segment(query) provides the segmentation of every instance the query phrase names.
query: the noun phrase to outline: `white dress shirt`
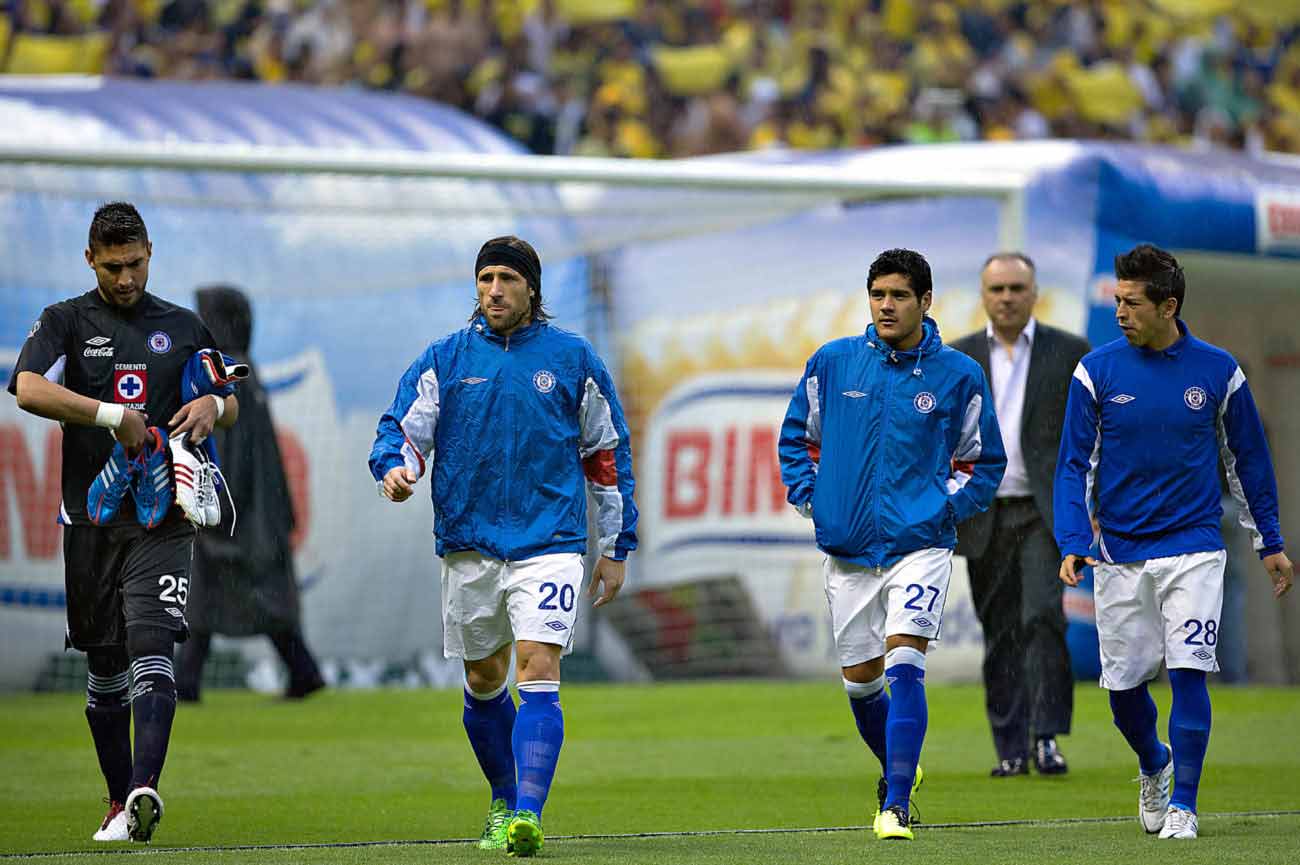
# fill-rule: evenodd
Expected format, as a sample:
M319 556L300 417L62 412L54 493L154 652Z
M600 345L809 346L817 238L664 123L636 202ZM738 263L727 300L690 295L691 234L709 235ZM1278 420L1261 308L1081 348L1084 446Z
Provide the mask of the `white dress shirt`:
M986 326L986 335L989 341L991 382L997 416L1007 459L1006 471L996 493L997 498L1029 496L1032 491L1030 486L1021 445L1021 431L1026 385L1036 324L1035 318L1031 317L1010 350L998 339L991 324Z

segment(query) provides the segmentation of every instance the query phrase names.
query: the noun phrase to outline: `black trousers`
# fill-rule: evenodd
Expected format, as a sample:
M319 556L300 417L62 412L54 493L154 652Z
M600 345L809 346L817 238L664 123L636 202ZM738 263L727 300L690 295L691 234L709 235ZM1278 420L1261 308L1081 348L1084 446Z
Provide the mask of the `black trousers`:
M1058 576L1060 561L1059 550L1031 498L998 500L994 504L994 530L985 555L967 562L973 601L985 637L983 676L986 694L986 709L999 759L1027 758L1031 733L1036 737L1056 736L1070 731L1073 706L1073 683L1065 634L1066 622L1062 606L1063 586Z
M299 696L323 686L323 679L316 662L305 641L300 630L286 630L272 633L268 636L289 673L289 680L286 690L286 695ZM197 700L200 696L202 670L210 650L212 634L196 632L178 650L175 662L175 673L178 696L182 699Z

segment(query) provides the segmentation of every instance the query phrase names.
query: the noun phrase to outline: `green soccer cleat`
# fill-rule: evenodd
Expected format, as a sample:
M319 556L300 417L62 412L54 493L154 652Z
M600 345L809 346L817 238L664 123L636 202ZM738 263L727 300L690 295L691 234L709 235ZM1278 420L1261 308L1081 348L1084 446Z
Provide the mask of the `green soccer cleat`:
M491 804L478 845L481 850L501 850L507 847L507 828L515 813L507 807L504 799L494 799Z
M540 852L544 844L544 839L539 816L532 811L521 810L515 812L508 825L506 850L508 855L518 857L530 857Z
M878 806L873 815L872 825L873 831L877 829L879 819L884 807L888 789L888 782L883 776L878 780L877 789ZM924 777L923 769L918 764L911 790L912 794L916 793L922 785ZM908 803L914 806L915 803Z

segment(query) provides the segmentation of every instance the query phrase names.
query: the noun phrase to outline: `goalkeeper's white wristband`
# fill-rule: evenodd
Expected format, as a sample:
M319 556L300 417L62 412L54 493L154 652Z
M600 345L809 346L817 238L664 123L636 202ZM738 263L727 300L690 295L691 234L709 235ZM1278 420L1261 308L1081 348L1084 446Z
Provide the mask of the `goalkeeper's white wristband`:
M95 417L95 425L112 430L115 430L122 424L125 409L124 405L99 402Z
M221 397L214 394L209 394L210 397L215 400L217 408L216 418L219 422L223 415L225 410L224 399Z

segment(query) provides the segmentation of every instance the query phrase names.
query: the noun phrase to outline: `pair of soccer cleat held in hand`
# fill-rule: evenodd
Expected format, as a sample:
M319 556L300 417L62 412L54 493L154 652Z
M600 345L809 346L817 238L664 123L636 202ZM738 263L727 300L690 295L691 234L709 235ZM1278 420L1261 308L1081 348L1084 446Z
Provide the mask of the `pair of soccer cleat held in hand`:
M168 437L159 427L149 427L144 444L137 454L129 456L119 442L87 492L87 514L93 523L103 526L115 518L129 489L133 494L139 524L151 529L161 524L173 503L178 504L189 521L197 527L211 527L220 524L222 514L217 492L217 482L221 475L216 463L216 452L210 438L199 444L192 442L188 433ZM237 382L250 376L250 368L213 349L201 349L190 358L182 374L182 402L208 395L222 398L233 393ZM237 518L231 499L231 535Z
M215 483L220 472L202 448L190 442L188 432L168 439L158 427L148 427L144 445L131 457L118 442L100 473L92 483L87 493L87 514L92 523L105 525L116 517L128 490L133 494L138 522L150 530L161 524L173 503L177 504L191 523L198 527L210 527L220 524L222 514Z

